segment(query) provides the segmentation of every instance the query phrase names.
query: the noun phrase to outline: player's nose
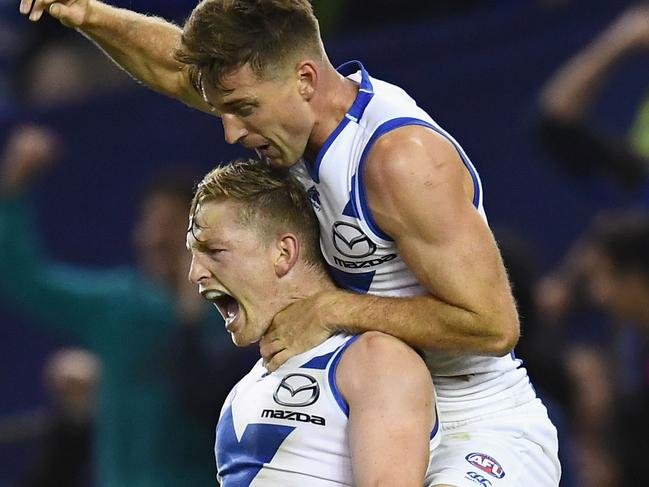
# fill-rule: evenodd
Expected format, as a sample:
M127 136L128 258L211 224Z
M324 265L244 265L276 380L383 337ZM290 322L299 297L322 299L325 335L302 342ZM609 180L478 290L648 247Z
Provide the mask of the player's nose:
M235 115L229 114L224 114L222 117L222 122L224 130L225 139L227 143L232 144L238 143L242 138L248 135L248 131L240 120Z
M192 282L196 284L200 284L205 279L209 278L209 272L206 266L201 263L200 259L197 255L193 254L191 260L190 267L188 275L188 279Z

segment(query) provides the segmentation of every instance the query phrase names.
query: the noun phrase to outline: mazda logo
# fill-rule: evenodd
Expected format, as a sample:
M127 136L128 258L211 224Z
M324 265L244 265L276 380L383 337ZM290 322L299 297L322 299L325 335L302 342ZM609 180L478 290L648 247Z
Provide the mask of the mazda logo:
M304 407L313 404L318 400L320 392L317 380L310 375L296 373L285 376L273 394L273 398L275 402L283 406L298 407Z
M376 245L362 232L360 228L350 223L338 221L333 225L333 243L336 249L343 255L350 258L363 258L372 255L376 250Z

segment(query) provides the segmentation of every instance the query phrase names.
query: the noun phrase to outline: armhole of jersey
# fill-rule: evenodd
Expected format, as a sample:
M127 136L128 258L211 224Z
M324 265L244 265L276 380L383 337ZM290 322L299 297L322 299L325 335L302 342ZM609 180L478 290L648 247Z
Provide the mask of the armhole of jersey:
M473 205L479 210L482 205L482 186L477 171L464 151L457 141L441 128L425 120L409 117L402 117L386 121L375 130L363 150L356 175L352 184L352 204L360 220L365 223L373 238L384 243L393 242L392 238L379 227L371 213L367 200L364 179L364 173L367 156L377 139L389 132L404 126L421 126L429 128L451 142L460 156L472 179L474 190Z
M438 435L439 431L439 412L436 399L435 400L434 408L435 410L435 422L432 430L430 436L430 440L436 440L436 446L438 445L442 438Z
M349 339L346 343L342 345L334 355L329 366L328 375L328 381L330 389L336 402L345 416L349 417L349 407L339 390L336 381L336 371L343 354L348 347L359 338L360 335L355 335Z
M346 417L349 418L349 406L342 396L338 388L336 381L336 374L338 366L343 355L347 348L358 339L362 335L356 335L352 337L335 352L329 365L328 376L329 387L337 404ZM434 448L438 446L441 440L441 436L439 434L439 412L436 399L435 400L435 422L430 434L430 440Z

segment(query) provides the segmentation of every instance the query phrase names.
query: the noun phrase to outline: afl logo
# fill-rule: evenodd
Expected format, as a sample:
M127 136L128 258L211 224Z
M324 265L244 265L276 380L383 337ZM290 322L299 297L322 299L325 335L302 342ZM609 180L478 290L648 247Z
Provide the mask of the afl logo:
M333 225L333 243L336 249L343 255L350 258L364 258L373 254L376 250L376 245L362 232L360 228L349 223L338 221Z
M480 453L471 453L465 457L468 462L474 466L496 478L500 479L505 476L505 472L499 463L493 458L487 455Z
M276 403L283 406L296 407L305 407L315 403L318 400L320 392L318 383L314 377L304 374L289 374L283 378L281 382L273 394L273 398Z

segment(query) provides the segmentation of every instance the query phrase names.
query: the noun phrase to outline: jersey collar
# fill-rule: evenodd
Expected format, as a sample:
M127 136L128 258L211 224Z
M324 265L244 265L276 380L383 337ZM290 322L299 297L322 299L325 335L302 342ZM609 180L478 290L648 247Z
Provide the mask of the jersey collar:
M354 74L360 72L360 80L358 93L352 105L334 131L329 136L319 151L316 159L313 164L305 159L305 166L311 178L315 183L319 183L319 173L320 165L327 151L342 131L351 120L357 124L362 117L367 106L374 95L374 91L370 77L361 62L356 60L352 60L343 64L337 68L338 73L346 77L349 77Z

